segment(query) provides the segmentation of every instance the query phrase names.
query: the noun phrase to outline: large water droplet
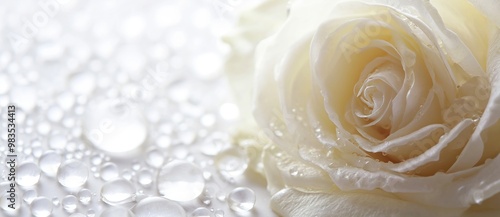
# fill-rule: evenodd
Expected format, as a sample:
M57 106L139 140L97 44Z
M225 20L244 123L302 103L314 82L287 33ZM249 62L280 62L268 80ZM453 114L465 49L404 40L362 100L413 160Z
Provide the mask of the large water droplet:
M79 161L75 160L66 160L60 167L57 173L57 178L59 183L65 187L72 188L80 187L81 186L85 184L88 178L88 169L86 165Z
M108 182L103 185L101 189L101 196L103 201L111 205L127 203L133 201L136 191L135 187L133 186L131 182L125 179L120 178Z
M52 177L56 176L57 172L62 160L62 157L57 153L53 151L49 151L42 155L39 160L40 169L47 175L51 177Z
M28 162L20 165L17 170L17 174L16 181L19 185L24 186L32 186L38 183L40 176L41 171L40 170L36 164L32 162Z
M254 207L256 198L255 195L254 191L248 188L244 187L239 187L231 191L227 197L227 201L229 206L233 211L240 212L245 212L249 211Z
M178 204L172 201L159 197L150 197L140 201L137 205L133 210L137 217L182 217L186 216L185 210Z
M162 167L158 175L158 179L157 181L159 193L165 196L166 198L177 201L188 201L194 199L200 195L203 191L205 183L201 170L197 166L192 163L185 161L177 160L173 160Z
M52 201L47 198L43 197L39 197L35 199L34 199L31 204L31 214L37 217L45 217L49 216L52 213L53 207Z
M104 210L100 216L101 217L134 217L137 215L135 215L129 210L123 207L111 207L105 210Z
M244 151L238 148L230 148L226 150L219 153L215 158L215 162L216 166L221 174L227 177L235 177L240 175L244 173L248 166L249 159Z
M87 109L83 119L83 124L85 135L95 147L108 153L115 154L129 152L136 149L143 144L147 136L147 130L146 123L140 112L136 109L129 105L108 101L98 101Z

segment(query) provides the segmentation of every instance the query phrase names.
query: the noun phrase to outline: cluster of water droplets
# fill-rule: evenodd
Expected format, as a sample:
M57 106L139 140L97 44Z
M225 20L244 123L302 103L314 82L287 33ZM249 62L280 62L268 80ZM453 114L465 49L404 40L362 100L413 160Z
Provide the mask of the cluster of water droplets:
M255 214L256 192L246 186L249 182L246 177L249 160L246 151L231 145L230 132L239 117L238 107L230 100L228 87L221 72L223 55L228 49L216 39L231 23L226 19L238 1L219 0L209 1L113 1L106 2L69 0L50 8L54 14L47 17L48 22L42 25L37 18L46 10L34 3L6 3L11 12L0 15L6 21L0 23L0 28L12 37L0 42L5 49L0 51L0 144L6 144L6 106L15 103L17 132L16 210L8 208L8 195L4 195L10 184L5 175L9 169L2 163L0 186L2 216L63 216L80 217L135 216L140 217L175 216L217 217ZM20 14L28 14L26 23L18 23ZM6 147L2 145L0 151L3 160L6 156Z

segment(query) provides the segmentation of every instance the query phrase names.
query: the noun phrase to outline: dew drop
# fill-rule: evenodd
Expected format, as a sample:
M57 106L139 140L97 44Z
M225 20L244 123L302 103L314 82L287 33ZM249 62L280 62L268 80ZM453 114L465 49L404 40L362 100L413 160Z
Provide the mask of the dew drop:
M111 162L107 162L101 165L100 173L100 176L102 180L107 181L117 178L119 175L119 171L118 166L114 163Z
M79 200L82 204L87 205L91 202L92 196L92 192L90 190L86 189L81 189L78 193Z
M146 163L151 166L155 168L158 168L162 166L164 162L164 157L162 153L158 150L157 149L153 149L147 152Z
M39 160L39 164L41 171L43 171L47 176L51 177L55 177L56 175L62 160L62 157L57 153L53 151L48 151L41 156Z
M220 209L218 209L214 211L214 217L224 217L224 211Z
M147 130L146 123L144 118L139 110L128 105L116 103L116 102L102 100L93 104L87 109L83 119L83 128L86 137L96 148L111 154L126 153L136 149L142 145L147 137Z
M32 189L25 191L23 195L23 199L27 204L31 204L32 201L37 197L37 193L36 190Z
M256 198L254 191L248 188L244 187L238 187L231 191L227 197L227 201L229 206L233 211L240 212L245 212L249 211L253 208L255 204Z
M76 188L81 186L85 184L88 178L88 169L86 165L79 161L75 160L66 160L60 167L57 173L57 178L59 183L65 187L72 188Z
M198 197L203 191L205 185L205 181L201 170L197 166L192 163L185 161L177 160L173 160L162 167L159 172L157 180L158 188L159 193L169 199L177 201L187 201L192 200Z
M61 203L64 210L71 213L75 211L77 207L78 203L78 202L77 198L73 195L68 195L64 197Z
M17 174L16 181L19 185L24 186L32 186L38 183L38 182L40 178L41 172L37 165L35 163L31 162L27 162L20 165L17 169Z
M172 201L159 197L150 197L140 201L133 209L133 211L137 217L178 217L182 216L182 217L186 216L185 210L178 204Z
M127 203L133 201L136 191L135 187L133 186L131 182L125 179L120 178L108 182L103 185L101 189L101 196L103 201L108 204L113 205Z
M52 202L55 207L59 206L60 202L59 198L55 197L53 199L52 197Z
M299 172L299 171L297 167L294 167L290 169L289 172L292 177L294 177L298 176Z
M129 210L123 207L110 207L102 212L100 216L101 217L134 217L137 215L135 215Z
M50 215L51 215L53 209L53 205L51 201L47 198L45 197L39 197L35 199L34 199L31 204L30 206L32 215L33 215L36 217L46 217Z
M144 170L139 171L138 177L138 181L140 185L144 187L148 187L152 184L153 178L153 174L150 170L146 169L142 169Z
M238 148L229 148L224 151L220 152L215 158L215 164L217 168L221 174L227 177L235 177L240 175L244 173L247 169L249 160L245 152Z
M194 217L211 217L211 213L210 210L204 207L200 207L196 209L192 212L191 216Z

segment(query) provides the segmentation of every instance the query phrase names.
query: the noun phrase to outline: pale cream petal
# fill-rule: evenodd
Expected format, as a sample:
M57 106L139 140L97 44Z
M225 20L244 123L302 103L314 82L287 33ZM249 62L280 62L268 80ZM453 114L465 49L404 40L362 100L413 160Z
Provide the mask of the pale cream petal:
M365 217L387 217L391 216L398 217L419 217L440 216L445 217L458 216L464 211L459 209L446 209L422 205L402 200L390 195L380 193L354 192L346 192L338 191L330 193L306 193L291 189L283 189L272 196L271 205L274 211L283 216L292 217L303 217L307 216L328 217L362 216Z

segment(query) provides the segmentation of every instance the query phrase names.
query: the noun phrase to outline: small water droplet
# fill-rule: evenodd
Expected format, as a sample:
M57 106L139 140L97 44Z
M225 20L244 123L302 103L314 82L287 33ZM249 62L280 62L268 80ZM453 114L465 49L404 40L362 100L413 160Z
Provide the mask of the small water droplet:
M53 151L48 151L40 157L39 162L40 169L47 175L50 177L53 177L57 175L57 172L61 163L62 159L62 157L57 153Z
M36 190L32 189L25 191L23 195L23 199L27 204L31 204L32 201L38 196Z
M57 178L59 183L65 187L72 188L76 188L81 186L85 184L88 178L88 169L86 165L79 161L75 160L66 160L60 167L57 173Z
M108 182L104 184L101 188L101 196L103 201L111 205L127 203L133 201L135 195L136 189L129 180L119 178Z
M224 217L224 211L220 209L218 209L214 211L214 217Z
M155 168L158 168L162 166L164 162L164 158L163 153L156 149L153 149L147 152L146 163L151 166Z
M283 136L283 132L279 130L274 130L274 134L278 137L282 137Z
M64 197L62 201L62 206L66 211L71 213L75 211L77 207L78 203L78 202L77 198L73 195L68 195Z
M81 189L78 193L79 200L82 204L87 205L91 202L92 196L92 192L90 190L86 189Z
M59 206L60 202L59 198L58 197L54 197L53 199L52 197L52 202L55 207Z
M100 176L103 181L108 181L117 178L119 175L119 171L118 167L115 163L109 162L107 162L101 165L100 173Z
M215 164L220 173L227 178L231 177L235 177L240 175L244 173L248 167L249 160L245 152L238 148L229 148L224 151L220 152L215 158Z
M19 185L24 186L32 186L38 183L38 182L40 178L41 172L37 165L35 163L31 162L26 162L28 163L22 163L17 169L17 174L16 181Z
M69 216L70 217L89 217L81 213L74 213Z
M140 201L133 209L133 211L137 217L173 217L186 216L186 213L182 206L172 201L170 201L164 198L158 197L150 197Z
M196 209L192 212L191 216L194 217L211 217L211 211L208 209L204 207L200 207Z
M244 187L239 187L231 191L227 197L227 201L229 206L233 211L240 212L245 212L249 211L253 208L255 204L256 198L254 191L248 188Z
M32 215L36 216L37 217L46 217L50 215L51 215L53 209L53 205L51 201L48 198L44 197L39 197L35 199L34 199L31 204L30 206Z
M144 187L150 187L153 181L153 173L150 171L152 170L144 169L140 171L139 170L138 177L138 181L140 185Z
M202 172L197 166L192 163L185 161L177 160L173 160L165 165L159 172L157 181L159 193L169 199L177 201L188 201L194 199L200 195L204 189L205 183Z

